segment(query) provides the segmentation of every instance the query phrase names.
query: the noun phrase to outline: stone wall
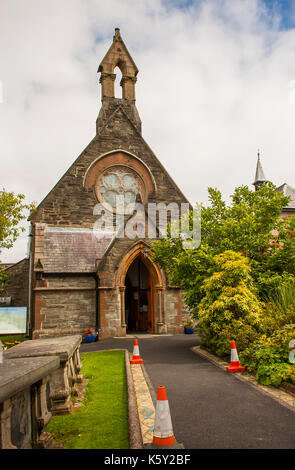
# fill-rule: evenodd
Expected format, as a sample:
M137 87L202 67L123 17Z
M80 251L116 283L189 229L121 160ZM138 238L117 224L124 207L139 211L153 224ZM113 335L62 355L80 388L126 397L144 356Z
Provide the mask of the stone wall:
M185 302L184 297L184 293L182 290L182 320L184 325L186 321L187 320L192 318L192 315L190 311Z
M121 313L120 294L118 289L99 289L99 302L100 320L100 324L99 339L101 339L109 337L120 336L122 335L121 324Z
M184 332L183 326L182 313L182 302L181 289L174 287L168 287L164 294L164 316L163 320L167 327L167 333L173 334L180 333Z
M30 218L33 223L45 223L52 226L61 225L67 225L79 227L93 227L96 218L93 214L93 209L97 201L93 188L85 189L84 184L84 178L88 168L99 156L116 149L125 149L135 155L146 164L155 179L157 191L149 195L149 202L178 202L188 202L170 176L129 119L129 104L125 100L109 99L105 105L108 118L103 123L99 133L90 143L35 211Z
M90 276L81 276L49 277L44 278L48 287L35 288L35 321L33 339L51 337L60 335L83 334L87 328L96 327L96 285L94 277Z
M29 259L26 258L13 265L7 269L11 277L10 281L6 289L5 296L12 297L11 306L19 307L23 307L28 306L29 279Z

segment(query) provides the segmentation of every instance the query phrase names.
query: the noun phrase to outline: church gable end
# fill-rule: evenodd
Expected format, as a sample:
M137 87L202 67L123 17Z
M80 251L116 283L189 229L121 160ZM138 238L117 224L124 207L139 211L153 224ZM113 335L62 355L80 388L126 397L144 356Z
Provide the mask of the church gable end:
M141 328L149 332L182 332L182 306L180 289L166 286L164 272L160 277L155 275L159 270L150 258L149 248L152 241L146 233L137 239L115 238L112 230L103 238L96 238L94 231L98 217L96 211L97 202L108 208L121 193L125 203L138 202L143 204L145 212L142 221L137 221L137 225L147 219L147 203L189 203L141 135L141 123L135 103L135 86L138 70L125 45L117 28L110 48L99 66L102 104L96 123L96 135L81 154L30 216L30 220L34 228L33 269L33 323L34 337L39 337L78 333L90 327L98 328L100 338L125 334L129 328ZM122 99L114 98L115 67L122 71ZM125 259L130 260L131 251L133 258L128 270L124 269ZM118 272L124 272L125 276L118 276ZM165 305L169 305L168 311L164 312Z

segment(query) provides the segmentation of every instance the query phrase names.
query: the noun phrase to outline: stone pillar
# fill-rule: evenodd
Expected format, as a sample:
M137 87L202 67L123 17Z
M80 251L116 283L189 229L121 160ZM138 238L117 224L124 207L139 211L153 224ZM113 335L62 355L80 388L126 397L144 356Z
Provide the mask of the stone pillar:
M123 91L122 94L123 99L135 101L135 84L137 80L137 78L136 77L128 76L124 75L126 76L123 76L120 83Z
M107 97L113 98L114 96L114 82L116 78L116 74L108 73L103 72L102 74L101 72L100 82L102 86L102 98Z
M38 448L46 448L51 444L53 440L51 434L43 431L46 426L52 417L52 413L48 410L47 395L47 387L49 383L51 376L46 376L40 381L31 387L32 401L32 422L33 426L32 431L32 438Z
M155 290L155 294L157 299L157 315L156 332L159 333L167 333L167 327L163 320L163 303L162 299L163 295L163 287L161 286L156 286Z
M122 336L125 336L126 334L126 327L127 327L126 323L125 314L125 294L126 286L120 286L119 288L120 292L120 296L121 314L121 332Z
M82 364L81 362L79 348L77 348L74 353L73 358L74 365L76 376L76 382L78 383L82 383L83 381L83 376L80 372L82 368Z
M11 411L12 411L10 398L9 400L4 401L0 406L0 449L16 449L17 447L12 444L11 439Z
M73 360L73 356L69 359L68 364L68 378L71 389L73 387L76 381L76 373Z
M60 361L60 368L53 373L52 379L50 385L50 397L52 401L52 415L60 415L70 413L73 405L70 399L71 397L71 388L68 375L69 368L70 368L68 359L67 361ZM73 379L71 377L70 381Z
M40 429L43 430L50 420L52 416L52 413L48 410L47 399L47 387L50 377L51 376L47 376L42 379L38 384L37 392L38 396L37 399L39 403L40 414L36 417L40 425Z

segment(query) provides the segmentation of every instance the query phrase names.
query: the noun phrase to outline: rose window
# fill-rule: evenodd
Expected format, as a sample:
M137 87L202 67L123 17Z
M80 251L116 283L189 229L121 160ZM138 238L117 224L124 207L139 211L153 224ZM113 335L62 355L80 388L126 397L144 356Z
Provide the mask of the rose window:
M129 203L134 203L138 200L137 197L140 196L140 201L142 202L143 183L139 175L129 168L127 167L112 167L105 171L98 179L96 185L96 193L101 203L107 206L110 205L112 209L116 209L116 202L120 201L124 201L124 210ZM117 199L118 195L122 198Z

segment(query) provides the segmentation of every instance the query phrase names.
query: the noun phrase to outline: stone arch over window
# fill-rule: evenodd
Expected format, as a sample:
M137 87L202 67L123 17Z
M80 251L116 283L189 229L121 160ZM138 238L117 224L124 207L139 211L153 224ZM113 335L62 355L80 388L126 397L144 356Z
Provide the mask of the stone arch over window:
M96 189L103 174L109 171L124 168L126 169L126 174L134 175L137 181L141 181L141 202L145 204L147 201L150 194L157 191L156 183L152 173L145 163L139 158L129 152L120 149L98 156L91 164L86 171L84 178L83 184L86 189L91 189L92 187L99 201L99 198Z

